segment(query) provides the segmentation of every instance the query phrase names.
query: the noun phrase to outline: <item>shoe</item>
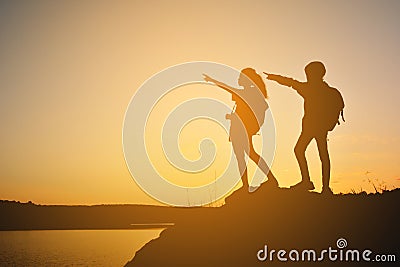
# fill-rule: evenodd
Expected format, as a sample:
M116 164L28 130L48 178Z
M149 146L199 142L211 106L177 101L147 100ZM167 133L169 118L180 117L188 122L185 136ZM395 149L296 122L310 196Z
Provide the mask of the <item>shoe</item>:
M254 192L260 188L260 186L249 186L248 191L249 193L253 193Z
M332 192L331 188L327 187L323 187L322 192L321 190L321 194L326 195L334 195L333 190Z
M268 179L268 180L262 183L261 185L257 186L249 186L248 191L250 193L252 193L259 189L262 185L263 185L269 188L279 188L279 185L277 180L275 179Z
M277 180L278 179L269 179L265 182L264 183L264 184L270 187L272 187L279 188L279 184Z
M306 181L302 180L302 181L290 187L290 189L300 190L304 190L308 191L313 190L315 189L314 184L310 181Z

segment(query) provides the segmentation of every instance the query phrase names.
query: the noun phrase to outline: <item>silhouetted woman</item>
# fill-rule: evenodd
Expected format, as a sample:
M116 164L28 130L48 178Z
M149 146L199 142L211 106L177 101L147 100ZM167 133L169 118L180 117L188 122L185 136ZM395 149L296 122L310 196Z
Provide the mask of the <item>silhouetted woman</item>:
M231 119L231 124L229 136L232 143L233 149L236 157L244 188L249 186L247 172L247 168L245 158L246 153L268 177L268 181L273 183L278 186L277 180L272 173L264 159L254 150L252 138L259 130L264 121L265 113L268 108L266 100L267 96L266 86L261 77L253 68L246 68L241 71L238 81L238 83L243 89L234 88L210 77L204 74L204 80L213 83L232 94L232 100L236 102L231 114L227 114L227 119ZM249 187L249 192L255 191L258 187Z

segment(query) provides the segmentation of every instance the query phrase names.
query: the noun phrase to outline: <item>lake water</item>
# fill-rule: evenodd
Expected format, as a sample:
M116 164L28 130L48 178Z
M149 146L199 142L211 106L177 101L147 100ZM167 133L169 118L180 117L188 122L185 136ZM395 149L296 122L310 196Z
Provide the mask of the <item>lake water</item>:
M152 239L157 238L163 229L136 229L132 230L56 230L34 231L0 231L0 265L3 266L124 266L127 262L133 258L135 252L137 251Z

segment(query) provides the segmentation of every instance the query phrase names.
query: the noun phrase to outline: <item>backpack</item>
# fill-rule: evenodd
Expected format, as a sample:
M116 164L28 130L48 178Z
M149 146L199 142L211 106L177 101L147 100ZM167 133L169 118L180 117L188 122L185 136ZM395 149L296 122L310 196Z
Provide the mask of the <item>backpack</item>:
M343 110L345 106L343 98L340 92L335 88L329 87L327 91L325 104L326 106L324 109L325 112L324 117L328 131L332 131L335 127L336 125L340 125L340 115L342 118L343 122L345 122L343 111Z
M265 116L267 109L269 108L267 102L264 101L263 103L259 103L257 106L253 107L254 115L255 115L255 119L253 123L254 124L254 128L253 132L256 133L258 133L263 125L264 124Z
M264 98L260 97L261 96L257 93L251 96L247 95L247 97L243 95L242 97L246 99L249 103L244 102L240 96L232 95L232 100L236 102L232 112L235 112L236 106L237 104L246 106L246 113L239 115L243 121L245 125L248 134L253 135L257 134L264 123L266 110L269 108L267 103Z

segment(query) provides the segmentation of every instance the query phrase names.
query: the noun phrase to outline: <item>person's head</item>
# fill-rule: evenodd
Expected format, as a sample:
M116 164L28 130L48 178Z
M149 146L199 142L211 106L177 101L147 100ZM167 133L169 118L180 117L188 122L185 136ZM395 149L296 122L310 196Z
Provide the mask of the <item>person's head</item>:
M254 87L254 89L259 89L265 98L269 98L268 97L265 84L263 81L261 76L252 68L246 68L241 71L238 81L239 85L244 87L245 88Z
M322 81L326 73L326 69L322 62L316 61L312 61L314 62L310 62L305 68L305 71L307 79L307 81L311 82Z

